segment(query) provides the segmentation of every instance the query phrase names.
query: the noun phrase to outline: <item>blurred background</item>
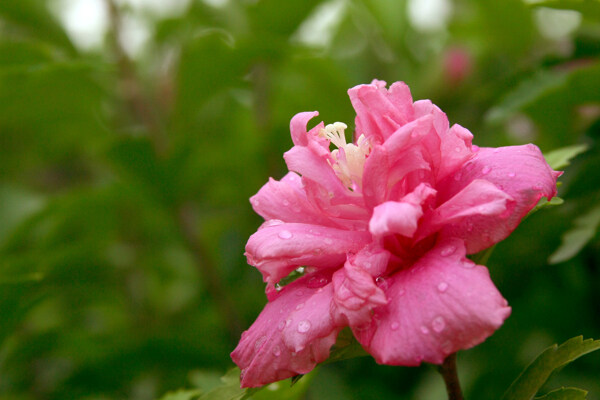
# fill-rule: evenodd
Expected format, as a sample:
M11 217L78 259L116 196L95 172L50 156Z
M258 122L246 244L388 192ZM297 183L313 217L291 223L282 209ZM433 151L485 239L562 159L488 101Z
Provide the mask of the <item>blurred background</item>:
M566 204L540 211L527 219L510 238L498 245L488 264L494 281L514 309L502 328L481 346L459 353L459 371L467 399L497 399L519 373L543 348L577 335L600 338L600 156L600 3L594 0L520 1L400 0L0 0L0 398L5 399L156 399L177 388L211 387L233 364L229 358L242 330L248 328L267 301L259 272L245 264L244 244L261 222L247 200L271 177L278 179L287 171L281 155L292 146L288 122L296 112L318 110L325 123L343 121L352 126L354 114L346 94L347 88L379 78L390 83L401 79L411 87L414 99L430 98L448 114L450 121L471 129L479 146L503 146L535 142L545 153L562 146L588 145L566 170L559 192ZM321 366L296 392L294 399L444 399L444 386L434 369L379 366L369 357ZM600 354L590 354L554 376L548 387L575 386L590 390L589 399L600 399Z

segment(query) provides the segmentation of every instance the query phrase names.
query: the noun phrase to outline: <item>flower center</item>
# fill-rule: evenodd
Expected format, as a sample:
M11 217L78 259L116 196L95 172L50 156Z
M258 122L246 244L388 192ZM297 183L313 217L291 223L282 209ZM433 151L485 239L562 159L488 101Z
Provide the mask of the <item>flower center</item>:
M341 122L335 122L334 124L330 124L320 131L320 135L328 139L332 143L338 148L331 152L331 159L329 162L338 177L346 187L354 191L362 189L362 178L365 160L370 152L371 148L370 144L364 135L360 135L356 143L346 143L345 132L347 125Z

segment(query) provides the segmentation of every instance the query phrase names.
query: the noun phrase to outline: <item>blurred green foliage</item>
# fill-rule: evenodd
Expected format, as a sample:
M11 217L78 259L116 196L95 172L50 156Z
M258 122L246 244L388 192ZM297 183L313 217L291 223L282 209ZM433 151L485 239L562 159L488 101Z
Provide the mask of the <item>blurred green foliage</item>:
M103 1L109 25L98 46L82 47L75 33L66 31L59 0L0 0L0 397L4 399L154 399L183 387L193 391L170 394L174 400L209 393L232 365L228 354L266 302L259 273L245 264L244 243L260 222L247 201L269 177L279 178L286 172L281 154L290 147L289 120L296 112L318 110L324 122L353 121L353 112L345 92L349 87L375 79L407 81L415 99L430 98L448 114L451 122L470 128L478 145L499 146L534 142L545 151L571 145L587 145L588 150L573 161L561 179L560 195L566 204L537 212L496 248L488 263L495 282L514 310L502 328L482 345L459 354L459 370L467 399L497 399L535 355L550 344L578 335L600 338L600 243L597 223L586 223L574 250L548 266L547 259L559 247L564 231L581 228L583 219L596 215L600 198L600 7L597 1L447 1L451 10L440 23L427 25L411 14L417 1L369 0L271 0L185 1L177 13L161 13L148 6L152 1ZM263 398L350 399L443 399L443 383L432 368L401 368L376 365L369 357L329 364L316 371L298 393L285 392ZM588 399L600 399L600 357L591 353L551 379L548 388L571 385L589 390ZM146 27L147 39L141 47L131 50L126 22L133 20Z

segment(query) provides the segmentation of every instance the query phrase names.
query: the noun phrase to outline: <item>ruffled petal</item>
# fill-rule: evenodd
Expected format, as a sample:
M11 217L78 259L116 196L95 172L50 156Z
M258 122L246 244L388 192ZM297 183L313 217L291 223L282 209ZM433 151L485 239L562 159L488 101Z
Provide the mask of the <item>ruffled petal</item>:
M462 226L463 222L479 217L494 217L498 219L504 219L508 217L509 210L514 206L514 200L511 196L499 189L492 183L486 180L480 179L475 179L453 197L442 204L423 218L419 227L419 233L416 239L419 240L442 229L450 232L453 226Z
M296 268L303 265L325 268L340 266L345 262L347 252L356 252L370 242L371 236L369 232L361 231L350 231L314 225L297 223L284 223L280 221L271 220L266 222L257 232L250 237L246 247L246 254L249 264L255 266L263 275L263 279L270 284L276 283Z
M306 128L309 120L319 115L320 114L316 111L312 112L302 112L297 114L291 119L290 124L290 129L292 140L294 144L300 146L304 146L308 145L309 138L308 133Z
M545 160L540 150L534 145L529 145L494 148L482 148L458 171L452 176L448 177L436 187L438 191L438 202L443 203L461 191L474 180L479 179L487 180L514 199L514 204L507 203L506 218L499 218L495 215L476 215L464 219L458 224L450 224L442 229L442 235L449 237L458 237L465 240L468 254L476 253L506 238L517 226L523 217L537 204L541 197L551 198L556 195L556 179L562 173L552 170Z
M408 237L412 237L417 230L418 226L419 220L423 214L423 203L436 194L436 191L425 184L421 184L414 191L404 197L399 201L389 201L375 207L369 225L370 232L376 237L380 237L392 234L398 234Z
M257 387L293 376L310 372L316 364L328 359L330 347L334 344L341 326L336 325L333 317L328 311L333 303L333 291L329 276L316 274L303 277L287 285L274 300L267 304L252 326L244 333L236 349L231 353L231 357L241 370L241 387ZM313 278L323 284L313 285L309 283Z
M309 201L301 183L301 179L296 173L290 172L281 181L277 181L271 178L250 200L254 210L266 220L276 219L286 222L291 222L304 223L336 227L341 227L326 216Z
M408 86L402 82L396 82L387 90L383 81L374 81L370 84L366 85L359 85L350 89L348 92L351 102L357 114L355 121L356 125L356 131L358 135L363 134L373 143L382 143L394 132L400 127L413 119L412 98Z
M340 313L345 316L350 326L359 327L370 322L372 317L371 311L376 307L387 303L384 292L375 283L372 273L384 272L390 257L390 253L382 249L374 250L366 249L353 256L349 257L343 268L335 272L333 276L334 300Z
M363 329L354 329L354 334L366 350L381 364L415 366L423 362L441 364L448 355L460 350L472 347L482 342L501 326L512 310L492 282L486 267L477 265L465 258L465 247L461 240L451 239L440 243L409 269L399 271L388 279L388 288L385 293L389 304L376 309L370 327Z

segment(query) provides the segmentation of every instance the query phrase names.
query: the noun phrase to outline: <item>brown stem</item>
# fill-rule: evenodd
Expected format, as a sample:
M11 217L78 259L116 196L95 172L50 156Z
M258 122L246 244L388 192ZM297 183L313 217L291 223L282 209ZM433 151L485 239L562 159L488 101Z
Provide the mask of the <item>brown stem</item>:
M109 13L111 28L110 41L117 60L120 81L122 88L122 95L128 105L132 115L147 131L157 156L166 156L168 145L167 137L161 125L160 115L156 112L156 107L144 95L136 73L135 66L121 45L121 20L118 7L113 0L105 0ZM176 220L185 244L192 254L206 285L206 289L213 299L234 343L238 340L242 325L234 304L224 287L217 267L210 256L210 252L206 249L196 228L195 210L192 203L184 203L174 206Z
M463 397L457 372L456 363L456 353L450 355L445 359L443 363L438 369L444 380L449 400L463 400Z
M167 136L161 126L160 121L157 115L156 108L147 98L143 93L142 88L137 76L134 64L127 54L122 45L122 28L121 19L118 7L113 0L105 0L108 11L109 19L111 30L109 36L110 44L113 52L116 58L119 75L119 86L123 97L132 114L138 122L142 124L152 140L156 154L160 156L164 156L167 150L168 144Z
M196 228L196 215L194 207L192 203L187 203L180 206L177 211L179 225L183 237L195 260L206 283L206 288L214 301L224 322L227 326L231 338L233 342L237 341L242 330L241 320L231 299L223 284L220 276L216 273L217 267L214 263L210 254L204 245L200 237Z

